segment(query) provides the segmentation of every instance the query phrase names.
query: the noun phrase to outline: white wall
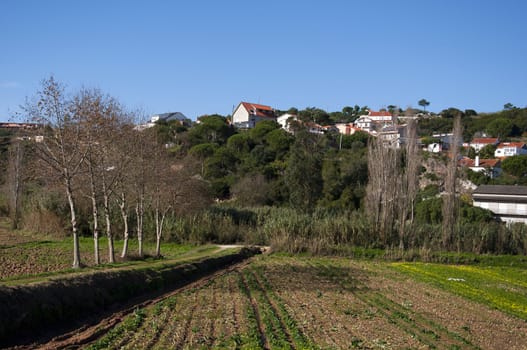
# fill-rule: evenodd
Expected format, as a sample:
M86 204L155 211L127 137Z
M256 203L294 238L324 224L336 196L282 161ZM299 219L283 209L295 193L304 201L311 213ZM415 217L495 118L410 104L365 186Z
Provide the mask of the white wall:
M235 125L238 123L247 123L249 120L249 114L242 104L239 104L239 105L233 114L232 119L233 124Z

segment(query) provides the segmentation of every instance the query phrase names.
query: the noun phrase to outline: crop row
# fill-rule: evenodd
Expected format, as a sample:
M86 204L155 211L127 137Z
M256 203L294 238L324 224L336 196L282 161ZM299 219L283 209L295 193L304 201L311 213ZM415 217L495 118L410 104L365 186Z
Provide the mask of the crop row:
M97 349L172 348L176 349L191 348L230 348L253 349L257 348L270 349L309 349L316 348L298 328L297 323L288 312L283 302L272 290L264 275L259 271L250 269L227 274L204 285L168 298L148 308L139 310L134 314L127 317L103 337L88 347L93 350Z
M370 289L359 279L355 278L346 273L347 269L335 269L320 261L312 263L318 270L320 274L329 278L336 282L345 290L354 294L354 296L370 308L375 310L377 314L387 319L389 323L394 324L412 337L416 339L421 343L426 345L431 349L442 347L448 344L449 348L456 349L462 348L465 349L479 349L467 339L455 332L451 331L429 318L412 310L411 304L402 305L392 300L384 293Z

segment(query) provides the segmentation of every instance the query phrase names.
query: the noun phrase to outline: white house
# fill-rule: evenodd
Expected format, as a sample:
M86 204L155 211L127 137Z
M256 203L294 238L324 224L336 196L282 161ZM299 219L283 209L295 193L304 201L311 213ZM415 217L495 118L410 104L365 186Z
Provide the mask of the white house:
M276 121L280 124L283 129L289 132L291 132L290 124L292 121L296 121L298 120L297 116L292 114L287 113L277 117Z
M442 152L442 144L440 143L431 143L426 147L426 151L433 153L438 153Z
M371 119L374 122L383 122L392 123L394 122L394 118L393 116L390 112L386 111L369 111L367 117Z
M522 223L527 223L527 186L488 185L480 185L473 193L473 205L477 207L488 209L494 213L499 220L509 223L519 222Z
M373 134L385 127L394 125L394 118L390 112L384 111L374 112L376 111L369 111L367 115L360 116L354 123L355 127L369 133Z
M336 123L334 126L339 130L337 131L341 134L348 135L353 135L355 132L360 131L362 130L351 123Z
M474 160L467 157L464 157L458 161L459 165L467 167L471 170L475 172L481 172L490 177L491 178L495 178L500 176L502 172L501 165L501 159L481 159L477 155Z
M476 153L477 152L481 151L481 149L488 145L498 145L500 139L496 138L475 138L470 142L469 146L475 149Z
M241 102L235 109L232 115L232 121L233 125L239 128L246 128L244 129L254 128L257 122L264 120L271 120L276 121L276 117L273 109L269 106L246 102Z
M494 155L496 158L511 157L509 156L523 155L527 154L527 145L522 142L503 142L499 143L495 151Z
M355 125L357 128L369 133L373 131L373 125L374 123L372 119L367 116L361 116L355 121Z
M187 118L183 113L179 112L168 112L170 113L165 113L152 115L150 121L144 124L140 124L135 127L135 129L140 131L155 126L156 123L160 121L164 121L168 122L177 121L182 125L191 127L192 123L191 119Z

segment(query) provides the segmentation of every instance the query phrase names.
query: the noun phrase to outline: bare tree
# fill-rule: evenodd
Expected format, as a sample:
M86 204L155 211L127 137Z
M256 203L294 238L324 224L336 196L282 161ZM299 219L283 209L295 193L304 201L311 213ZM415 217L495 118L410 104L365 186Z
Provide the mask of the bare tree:
M115 189L115 200L120 212L123 225L123 246L121 254L121 258L125 258L128 254L129 236L130 238L129 225L129 196L132 189L131 178L132 180L131 169L133 162L133 155L131 154L132 146L131 146L135 141L135 133L131 122L129 122L129 117L127 117L120 129L119 138L117 144L119 148L121 157L122 157L119 175L116 180Z
M85 191L92 205L95 265L100 263L98 242L99 236L99 201L102 202L102 206L108 241L109 262L115 262L112 227L110 215L111 201L115 185L123 169L125 162L128 157L124 155L119 147L124 120L122 108L114 98L103 94L98 90L83 89L73 99L74 111L81 123L83 135L83 140L86 151L85 167L86 183L89 183L89 188Z
M13 229L18 229L20 218L20 206L22 191L22 186L25 178L24 169L25 147L24 142L20 137L13 136L8 150L8 158L7 177L6 182L8 191L9 207L10 216Z
M445 193L443 197L442 212L443 219L442 228L442 241L443 247L447 249L451 246L455 231L455 226L457 222L458 212L458 202L456 197L457 161L458 163L459 148L462 138L462 130L460 114L459 114L454 118L453 134L450 146L450 157L448 162L445 183Z
M421 161L417 144L417 124L414 120L410 120L406 127L406 140L404 150L404 164L401 165L403 168L400 175L397 188L399 193L398 207L399 207L398 217L399 223L399 248L404 250L404 244L407 234L407 225L412 225L414 217L415 200L419 189L419 172Z
M72 113L71 102L65 97L64 87L52 77L42 82L42 89L38 91L33 102L27 102L23 108L33 123L37 123L40 127L36 129L37 136L42 137L35 145L36 156L40 159L39 166L49 169L51 173L60 179L69 204L73 241L73 268L79 268L81 264L75 200L75 182L80 172L82 164L86 157L86 150L83 146L81 128L79 123L78 114Z
M152 135L150 130L138 131L134 130L133 135L135 141L131 145L131 159L128 173L129 179L133 189L132 193L133 197L132 199L135 204L136 224L136 231L138 242L138 256L142 258L143 254L144 219L146 198L147 175L149 174L149 161L150 140Z
M206 182L201 179L199 162L196 162L195 158L190 157L182 160L169 162L171 161L165 158L164 164L171 164L171 167L165 167L159 170L158 174L163 173L164 175L157 177L157 183L155 187L153 202L154 202L154 214L156 225L156 256L161 256L161 241L164 228L165 217L170 213L175 216L188 214L202 209L211 203L211 197Z
M393 226L396 218L397 212L398 191L400 167L399 160L399 151L394 147L389 146L384 143L381 137L378 137L369 143L368 150L368 165L369 181L367 186L366 201L366 206L371 218L373 226L376 232L380 237L381 242L386 245L393 231Z

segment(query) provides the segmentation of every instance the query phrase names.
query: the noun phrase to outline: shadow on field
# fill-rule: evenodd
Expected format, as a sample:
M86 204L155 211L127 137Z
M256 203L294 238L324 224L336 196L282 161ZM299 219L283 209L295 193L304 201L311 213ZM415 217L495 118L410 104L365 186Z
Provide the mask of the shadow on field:
M366 271L357 267L348 266L348 267L332 265L310 265L285 263L283 264L274 264L259 270L263 276L267 279L269 288L275 292L284 291L289 291L294 292L299 290L309 292L340 291L345 290L349 292L359 291L363 292L371 289L367 286L371 272Z
M260 252L259 249L242 248L240 252L222 256L205 258L201 260L175 266L163 266L159 268L147 267L134 269L105 271L84 274L70 278L56 279L41 283L12 287L0 286L0 347L17 346L17 350L24 347L35 348L34 343L44 343L55 337L96 324L115 313L153 299L246 259Z

